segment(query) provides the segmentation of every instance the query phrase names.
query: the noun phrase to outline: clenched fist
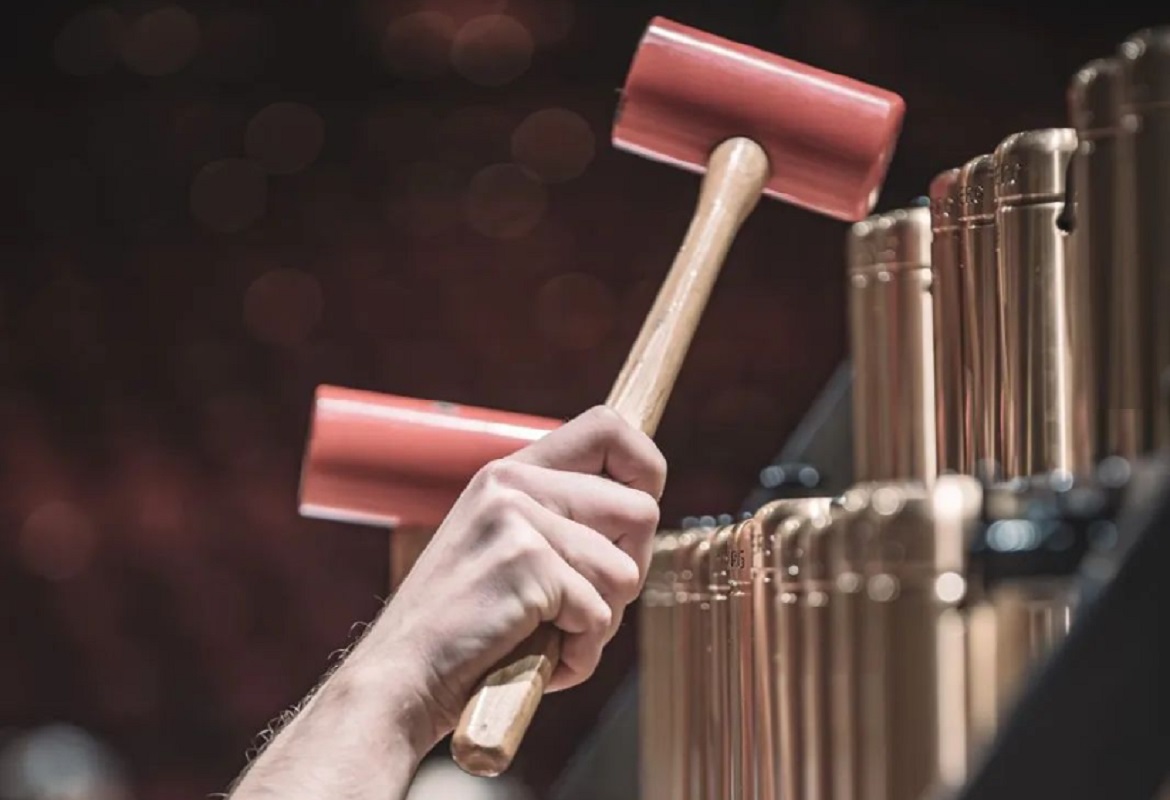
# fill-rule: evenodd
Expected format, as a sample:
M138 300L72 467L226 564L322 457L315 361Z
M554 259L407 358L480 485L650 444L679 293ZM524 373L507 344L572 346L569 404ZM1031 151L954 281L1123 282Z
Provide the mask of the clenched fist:
M550 687L553 691L577 685L593 673L626 608L640 593L648 567L666 473L666 461L651 439L606 407L596 407L508 458L488 464L470 482L390 603L356 648L244 778L233 797L316 796L394 797L403 794L419 758L455 726L462 708L486 673L544 622L563 631L561 658ZM301 775L301 784L289 783L288 773L271 775L270 762L294 763L307 757L317 765L288 766ZM329 724L349 729L328 739Z

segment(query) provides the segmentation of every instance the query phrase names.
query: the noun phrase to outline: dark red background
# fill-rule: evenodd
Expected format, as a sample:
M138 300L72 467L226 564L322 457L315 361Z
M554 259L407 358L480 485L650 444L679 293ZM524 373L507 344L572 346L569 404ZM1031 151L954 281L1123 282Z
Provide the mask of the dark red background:
M387 60L378 47L385 27L424 4L382 0L283 2L188 3L199 31L198 47L183 61L184 30L165 14L131 40L122 65L91 26L60 33L82 5L50 3L8 9L11 65L2 89L3 233L0 267L0 722L6 735L57 719L79 724L104 739L129 765L141 798L196 796L226 788L258 730L311 686L357 621L371 618L386 590L385 536L381 531L304 521L295 516L296 478L312 389L322 381L566 418L603 399L688 221L697 178L611 150L607 137L617 89L644 24L656 12L900 92L910 111L881 207L902 205L923 192L932 175L989 149L1013 130L1064 124L1064 88L1074 70L1150 20L1128 3L1095 4L1075 14L1007 3L863 2L859 0L592 2L426 0L456 25L488 10L513 14L539 37L557 34L558 8L576 12L563 40L537 48L524 74L500 87L479 86L448 67L429 79L402 78L394 68L445 65L426 29L406 29ZM697 338L658 437L672 467L663 520L734 510L844 354L843 225L769 202L746 225ZM521 237L501 239L474 227L498 232L525 228L539 185L511 167L474 178L485 166L512 161L511 132L529 113L554 105L587 121L596 152L581 177L547 186L540 219ZM632 627L626 626L589 686L548 700L524 750L518 772L539 791L555 776L634 657ZM307 105L322 124L323 146L315 158L313 114L251 119L272 102ZM537 141L554 168L582 141ZM111 5L130 26L156 4L126 1ZM500 68L490 47L464 54L483 69Z

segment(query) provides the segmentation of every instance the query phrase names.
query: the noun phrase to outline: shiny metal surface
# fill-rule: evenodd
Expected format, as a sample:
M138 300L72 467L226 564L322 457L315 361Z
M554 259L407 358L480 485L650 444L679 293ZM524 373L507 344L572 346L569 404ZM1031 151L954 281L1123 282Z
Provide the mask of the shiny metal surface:
M696 691L701 683L701 676L695 673L695 620L693 610L698 601L694 567L696 548L700 539L694 531L684 531L677 535L673 556L672 574L671 637L674 649L669 655L673 660L673 693L671 702L676 704L672 719L674 728L671 732L672 748L676 762L672 764L671 786L677 797L687 800L698 800L702 795L701 760L701 701L696 699Z
M756 539L755 532L759 526L754 520L748 519L733 527L729 535L728 566L729 583L728 608L730 623L728 650L729 656L728 674L731 711L729 725L734 735L732 746L731 781L735 797L756 800L757 755L759 746L757 734L757 708L754 695L755 680L754 625L753 619L754 603L753 549Z
M1144 330L1150 341L1149 359L1146 364L1148 403L1151 410L1149 445L1160 446L1170 445L1170 416L1167 412L1165 387L1170 360L1170 314L1165 313L1170 304L1170 227L1166 221L1166 211L1170 206L1170 26L1143 30L1129 37L1119 48L1118 55L1125 75L1124 124L1129 135L1122 140L1132 159L1132 210L1136 221L1135 238L1141 313L1150 327Z
M752 609L752 632L753 686L751 694L755 713L756 733L756 766L755 781L758 800L779 800L779 734L777 713L774 656L776 652L776 605L778 598L773 539L767 526L758 522L751 527ZM781 500L771 504L765 516L773 519L786 507L799 508L800 501Z
M998 245L1004 319L1002 332L1006 357L1003 371L1001 418L1005 439L1019 442L1019 453L1004 452L1004 476L1009 478L1049 471L1071 472L1088 467L1087 442L1074 437L1073 410L1073 367L1070 334L1068 279L1072 240L1057 224L1065 205L1065 176L1078 140L1072 129L1046 129L1015 134L1004 140L995 152Z
M960 238L965 280L964 289L964 361L972 366L968 390L972 412L970 462L976 475L988 480L996 480L1001 474L1000 460L1003 443L1000 428L1000 378L1004 356L1000 335L1002 307L1000 300L994 192L994 159L986 153L968 161L960 170L958 183Z
M937 461L934 416L934 347L930 260L930 210L914 207L876 216L853 226L848 236L847 249L850 289L850 314L856 374L859 382L854 391L855 476L861 480L883 480L910 476L929 481L935 476Z
M802 730L805 747L805 800L831 800L833 771L830 710L831 684L831 608L832 590L830 555L830 539L833 534L831 506L821 506L807 516L798 531L803 589L803 602L800 607L802 648L801 685L803 720Z
M778 501L767 505L755 515L764 541L770 549L773 572L771 585L773 619L771 657L771 669L776 739L776 788L780 798L803 798L805 782L805 744L803 734L803 711L801 607L804 592L801 571L800 529L807 516L827 513L831 501L823 497Z
M829 603L831 693L829 718L832 729L831 743L833 772L832 793L834 800L862 800L866 796L861 770L861 731L862 719L861 698L863 609L864 603L864 547L872 529L872 516L867 513L869 497L874 487L868 483L851 488L833 504L830 538L829 567L832 578Z
M1074 435L1088 437L1090 460L1094 463L1111 454L1137 455L1138 450L1141 394L1140 353L1144 345L1138 299L1134 294L1132 238L1124 229L1134 222L1128 208L1117 202L1123 190L1121 164L1122 106L1124 82L1122 67L1116 59L1101 59L1085 65L1073 78L1068 91L1069 115L1078 135L1078 147L1072 161L1072 182L1076 204L1075 217L1076 252L1069 274L1069 295L1073 324L1070 334L1073 353Z
M712 552L711 531L697 531L697 539L691 550L691 587L687 629L691 636L689 661L687 670L692 691L690 695L694 729L691 741L692 789L695 800L707 800L720 797L719 791L723 778L721 755L718 746L721 722L711 667L713 660L711 576L712 570Z
M640 701L639 718L642 796L648 800L661 800L682 795L682 785L675 780L674 767L680 762L673 734L676 728L674 694L679 683L676 676L672 622L674 599L674 552L678 538L672 534L660 534L655 540L651 563L640 601L639 642L639 697Z
M864 609L862 705L864 720L861 747L866 800L911 800L962 780L966 764L965 643L959 606L966 593L964 519L978 511L979 485L971 478L956 476L941 478L932 491L911 485L877 487L870 496L869 513L875 516L875 527L864 548L866 602Z
M852 403L853 433L853 471L855 480L872 480L885 469L886 455L891 451L889 430L883 423L890 415L889 400L882 391L885 356L881 343L881 322L884 317L877 294L878 286L874 273L877 267L877 254L868 242L874 234L874 225L868 220L852 225L847 239L848 261L848 316L851 341L850 352L853 370Z
M739 731L737 722L738 704L732 704L730 675L733 656L730 645L729 568L733 528L725 526L715 530L711 536L709 554L709 626L707 632L710 648L707 674L709 682L707 697L709 714L707 736L712 798L716 800L740 800L736 783L738 759L733 756L738 752Z
M801 678L803 663L800 606L803 599L803 584L800 568L801 555L799 533L804 518L796 514L781 521L776 532L775 560L779 585L779 593L776 617L777 670L776 678L780 747L780 763L781 797L805 797L805 775L806 749L803 733L803 719L804 709Z
M961 243L959 169L950 169L936 176L929 186L931 225L931 253L933 310L935 338L934 353L936 438L939 472L968 473L972 470L972 432L973 410L971 406L973 367L969 362L967 343L966 297L967 279L964 255Z

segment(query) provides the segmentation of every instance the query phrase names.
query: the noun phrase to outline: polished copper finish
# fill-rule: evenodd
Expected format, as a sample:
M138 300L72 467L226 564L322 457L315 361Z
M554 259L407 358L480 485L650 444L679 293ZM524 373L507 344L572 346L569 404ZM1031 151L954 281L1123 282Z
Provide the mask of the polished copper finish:
M1069 474L1089 468L1087 440L1075 436L1068 283L1071 237L1062 230L1059 221L1065 211L1066 173L1078 141L1072 129L1041 129L1011 135L995 151L997 224L1005 322L1003 332L1006 358L1002 388L1004 402L1001 422L1007 439L1020 443L1020 453L1004 452L1004 476L1010 478L1055 471Z
M780 590L776 621L777 625L776 639L779 658L776 675L779 726L780 730L780 772L782 797L805 797L807 752L803 729L804 711L802 677L803 657L800 607L803 601L803 582L801 572L800 530L805 518L799 514L783 519L776 532L776 566Z
M997 480L1001 472L999 464L1002 445L1000 427L1000 377L1004 355L1000 337L1002 309L998 270L994 191L994 161L991 155L981 155L969 161L960 168L958 182L960 239L964 278L963 348L965 362L971 365L967 389L971 410L970 463L975 474L986 480Z
M1073 184L1076 201L1075 228L1078 244L1074 266L1076 324L1073 329L1077 403L1082 405L1092 428L1092 455L1094 462L1111 454L1133 459L1149 449L1150 388L1146 387L1151 325L1145 314L1135 249L1131 136L1124 125L1124 71L1119 59L1100 59L1087 64L1073 76L1068 92L1069 116L1080 143L1073 159Z
M933 312L935 337L934 354L936 436L939 473L970 473L973 469L971 449L973 410L971 406L971 384L974 372L965 316L968 306L965 295L968 279L961 239L959 169L950 169L934 177L929 188L931 231L931 253Z
M763 193L829 216L853 222L866 216L873 209L899 135L904 114L904 100L891 92L703 32L663 18L653 19L640 43L625 84L613 130L614 147L695 171L703 171L714 148L733 135L751 138L764 149L773 171Z
M729 603L729 567L733 545L733 526L723 526L711 535L709 554L709 591L710 607L708 632L710 648L708 666L708 710L707 753L711 761L711 797L717 800L740 800L737 788L739 762L737 757L739 740L738 704L731 701L731 668L734 657L730 640L731 621Z
M755 516L761 530L760 534L770 552L773 571L768 587L772 617L771 669L774 723L776 742L775 784L779 798L804 797L805 771L805 749L803 735L803 710L801 608L803 593L801 569L800 529L807 516L827 513L831 501L822 497L775 501L762 508Z
M913 477L930 482L936 473L937 462L934 415L934 346L930 259L930 212L924 208L909 208L876 216L852 226L847 241L851 318L855 371L859 382L854 392L855 473L858 480L886 480Z
M672 721L674 727L670 734L673 755L671 789L680 800L701 800L703 783L701 755L702 749L702 704L695 694L701 688L702 674L696 671L696 621L694 611L700 599L695 571L696 551L701 536L693 530L687 530L677 535L671 568L673 601L671 605L670 634L674 650L669 655L673 660L672 670L674 695L670 701L675 704Z
M866 602L863 614L862 759L866 800L907 800L953 785L962 779L966 764L965 644L959 606L966 594L964 522L978 511L979 486L971 477L942 477L931 491L910 484L877 487L870 496L869 513L875 516L873 535L864 546Z
M754 625L753 621L754 601L753 549L758 539L755 533L759 526L754 520L748 519L731 528L729 536L729 580L728 607L730 622L728 650L729 654L728 670L731 713L728 727L733 736L732 745L731 781L736 800L756 800L757 754L759 746L757 734L757 707L754 696L755 680Z
M821 506L805 518L797 533L804 600L800 608L800 623L802 664L800 669L803 721L802 731L805 751L805 800L832 800L833 757L831 741L831 620L832 587L830 557L830 541L833 534L831 507Z
M779 736L776 701L775 661L777 588L778 584L774 558L774 544L771 525L761 523L758 519L772 520L781 513L778 509L800 501L781 500L771 504L748 530L751 536L752 606L752 635L753 681L751 695L755 718L756 757L755 782L758 800L779 800Z
M675 781L674 767L679 761L680 754L675 751L673 734L676 729L676 661L672 625L675 590L674 562L677 537L672 534L661 534L655 539L651 563L640 599L639 622L639 720L642 796L648 800L668 800L681 796L682 786Z
M1145 365L1152 418L1149 422L1151 444L1160 447L1170 446L1170 416L1167 412L1166 391L1170 370L1170 260L1170 227L1165 219L1170 204L1170 27L1148 29L1135 33L1120 46L1118 53L1125 75L1124 106L1124 125L1130 135L1122 139L1132 161L1132 194L1129 198L1136 222L1135 241L1142 304L1139 313L1149 326L1140 332L1150 339L1149 361Z
M712 530L695 531L697 539L691 549L691 588L689 608L690 657L687 671L692 689L691 700L694 728L691 744L694 800L720 799L725 770L719 745L721 734L721 723L719 697L712 668L714 653L712 630L713 618L712 594L710 588L713 566Z
M869 498L875 484L860 484L849 489L831 508L832 521L829 536L829 568L831 577L829 607L831 697L829 716L831 731L832 796L834 800L864 800L866 796L862 773L861 741L863 721L861 703L863 610L865 602L864 581L864 544L871 538L874 518L868 511Z

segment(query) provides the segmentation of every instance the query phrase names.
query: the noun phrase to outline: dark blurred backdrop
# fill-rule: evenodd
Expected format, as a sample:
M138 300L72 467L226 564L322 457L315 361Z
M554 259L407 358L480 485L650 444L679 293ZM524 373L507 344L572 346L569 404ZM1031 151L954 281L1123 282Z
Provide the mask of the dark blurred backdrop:
M607 131L627 64L647 20L657 13L901 92L910 108L882 208L909 203L939 171L990 149L1007 133L1064 123L1064 86L1079 64L1113 50L1145 17L1137 2L1090 3L1083 10L1056 10L1022 2L862 2L862 0L129 0L101 5L52 2L9 5L0 158L6 178L0 217L0 796L16 796L98 738L121 764L135 798L194 797L223 789L240 768L257 732L314 683L355 622L372 617L387 589L385 534L296 518L295 485L313 386L322 382L567 417L603 399L688 221L698 180L691 175L613 151ZM843 225L765 201L736 244L658 437L672 467L663 520L734 510L844 354ZM539 793L557 774L630 664L632 619L589 686L548 700L529 738L517 773ZM20 738L51 722L76 726ZM36 751L65 761L27 762Z

